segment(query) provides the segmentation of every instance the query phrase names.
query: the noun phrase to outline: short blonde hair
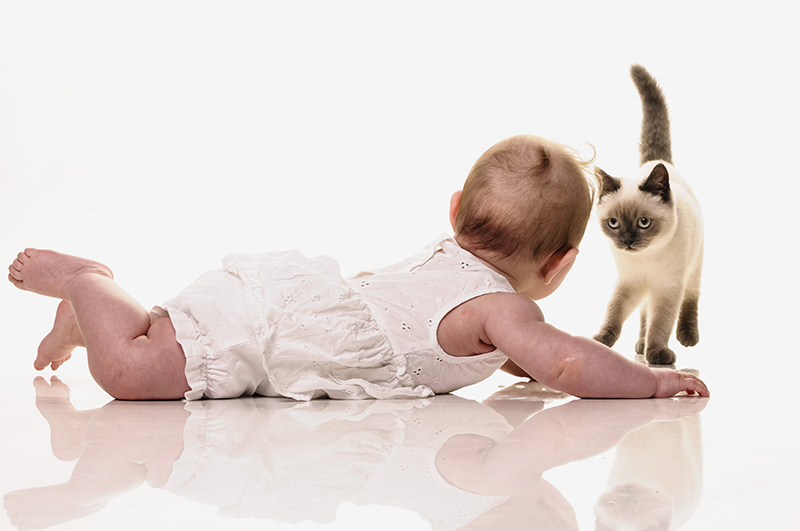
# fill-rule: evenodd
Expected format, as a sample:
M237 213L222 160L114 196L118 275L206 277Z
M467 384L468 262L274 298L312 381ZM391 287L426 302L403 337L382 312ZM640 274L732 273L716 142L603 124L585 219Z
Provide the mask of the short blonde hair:
M499 257L541 262L556 252L569 246L577 247L582 239L590 216L595 194L594 188L587 176L590 161L582 160L573 149L532 135L520 135L503 140L486 151L476 162L466 180L455 225L456 236L465 247L498 253Z

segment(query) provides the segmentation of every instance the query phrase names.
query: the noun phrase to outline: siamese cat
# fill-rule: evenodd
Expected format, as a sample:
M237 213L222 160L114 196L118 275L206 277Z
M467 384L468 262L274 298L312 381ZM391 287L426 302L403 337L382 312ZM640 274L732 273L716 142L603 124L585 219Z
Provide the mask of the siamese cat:
M629 71L641 98L643 114L640 141L640 167L638 177L634 179L614 178L599 168L595 169L600 188L597 212L603 232L610 240L619 275L602 327L594 339L611 347L619 337L623 324L635 309L641 306L639 338L635 347L638 354L643 354L650 365L673 365L677 357L667 344L677 319L676 337L681 344L688 347L699 342L698 310L703 252L703 223L699 205L692 191L672 164L672 153L669 116L665 97L654 78L641 66L633 65Z

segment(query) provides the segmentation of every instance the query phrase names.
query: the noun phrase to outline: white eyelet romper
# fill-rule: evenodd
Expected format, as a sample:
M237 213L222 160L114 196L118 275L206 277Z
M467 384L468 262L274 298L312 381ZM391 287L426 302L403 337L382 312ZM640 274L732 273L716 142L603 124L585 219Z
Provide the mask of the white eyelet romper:
M477 296L498 292L514 292L508 281L458 245L453 238L444 235L421 252L398 264L344 280L334 259L324 256L308 258L296 251L228 255L223 261L224 268L206 273L176 297L153 310L154 318L169 314L186 357L186 376L191 388L185 396L188 401L203 398L230 398L249 395L280 396L303 400L325 397L342 399L423 397L444 393L484 380L508 359L499 351L467 357L451 357L439 346L436 333L442 318L455 307Z

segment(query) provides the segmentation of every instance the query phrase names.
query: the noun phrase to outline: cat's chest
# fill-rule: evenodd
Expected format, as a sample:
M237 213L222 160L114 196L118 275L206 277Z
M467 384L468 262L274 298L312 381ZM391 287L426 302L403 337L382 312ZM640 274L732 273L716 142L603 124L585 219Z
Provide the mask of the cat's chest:
M663 248L634 253L614 249L613 254L621 277L635 278L647 283L662 281L681 271L685 268L681 265L682 260L678 257L668 248Z

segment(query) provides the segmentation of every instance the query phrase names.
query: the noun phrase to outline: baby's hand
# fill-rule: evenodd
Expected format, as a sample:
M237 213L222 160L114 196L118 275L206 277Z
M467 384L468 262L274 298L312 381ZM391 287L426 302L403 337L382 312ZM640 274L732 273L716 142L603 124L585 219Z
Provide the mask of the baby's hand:
M658 387L653 397L658 398L671 397L681 392L685 392L690 395L697 394L702 397L708 397L710 394L706 385L699 377L689 373L681 372L670 369L651 369L656 377L658 383Z

